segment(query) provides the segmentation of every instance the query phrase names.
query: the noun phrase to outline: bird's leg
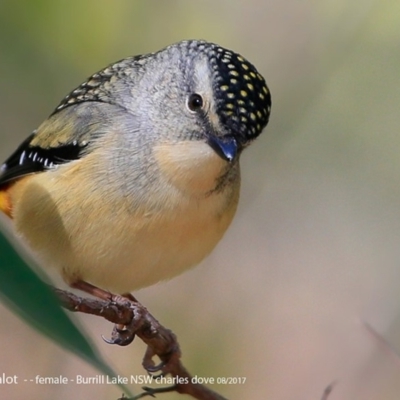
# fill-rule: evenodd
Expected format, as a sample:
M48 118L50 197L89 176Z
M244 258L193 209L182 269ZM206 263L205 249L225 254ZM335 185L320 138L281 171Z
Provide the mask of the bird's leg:
M87 282L80 280L78 280L70 284L71 287L85 292L95 297L108 301L114 301L113 297L115 296L111 293L95 286Z
M108 344L117 344L121 346L129 345L134 339L135 333L141 326L142 306L130 293L122 295L115 294L97 287L87 282L79 280L71 284L71 287L85 292L95 297L115 304L123 309L128 309L132 310L132 318L131 323L127 325L115 324L110 339L103 338Z

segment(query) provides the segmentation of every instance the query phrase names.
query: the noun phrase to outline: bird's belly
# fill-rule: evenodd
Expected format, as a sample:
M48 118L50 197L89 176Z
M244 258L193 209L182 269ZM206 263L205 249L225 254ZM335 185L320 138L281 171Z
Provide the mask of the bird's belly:
M201 200L186 201L174 210L160 209L155 212L146 211L130 213L124 205L106 202L113 205L107 208L104 203L100 209L93 204L101 204L98 199L87 199L76 207L68 207L68 198L59 197L33 182L26 189L27 196L22 195L18 203L15 221L17 229L41 259L44 266L52 266L59 270L68 284L81 279L108 290L120 293L131 291L175 276L198 263L209 254L221 238L229 225L235 213L238 199L238 190L212 195Z
M200 215L188 215L183 211L178 217L169 219L161 219L148 225L144 224L140 229L136 228L138 220L127 221L124 235L119 236L109 236L105 233L103 237L99 237L99 243L91 251L92 255L86 252L83 260L78 263L78 273L81 279L89 281L103 288L113 291L124 292L147 286L162 280L168 279L199 263L205 256L209 254L221 238L232 218L233 214L229 213L220 217ZM79 268L81 264L86 266L83 268Z

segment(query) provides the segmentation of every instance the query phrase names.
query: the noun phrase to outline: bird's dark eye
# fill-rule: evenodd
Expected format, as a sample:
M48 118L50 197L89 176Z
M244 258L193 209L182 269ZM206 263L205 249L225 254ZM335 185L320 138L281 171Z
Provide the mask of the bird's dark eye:
M202 96L197 93L192 93L188 98L187 105L189 109L190 110L195 112L196 111L200 110L203 106L203 100Z

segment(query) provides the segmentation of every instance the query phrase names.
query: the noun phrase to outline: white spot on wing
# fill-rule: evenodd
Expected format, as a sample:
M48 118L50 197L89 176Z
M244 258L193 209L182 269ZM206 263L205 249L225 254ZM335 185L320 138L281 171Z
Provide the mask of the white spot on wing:
M22 165L23 164L25 159L26 152L25 150L21 153L19 161L19 165ZM4 164L2 167L2 171L4 166Z

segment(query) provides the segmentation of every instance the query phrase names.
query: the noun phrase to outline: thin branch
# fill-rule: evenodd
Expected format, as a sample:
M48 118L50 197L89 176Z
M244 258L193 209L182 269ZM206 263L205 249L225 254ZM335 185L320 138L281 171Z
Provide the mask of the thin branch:
M111 339L106 341L113 344L126 345L132 342L133 338L137 336L148 346L142 364L149 373L159 372L163 375L171 374L176 384L170 387L157 389L149 388L143 388L145 392L131 400L135 400L158 393L174 391L181 394L187 394L198 400L228 400L201 384L192 383L192 377L180 361L181 355L180 348L175 334L161 325L148 311L144 306L133 298L129 299L124 297L116 296L117 301L107 301L80 297L70 292L58 289L54 289L63 307L74 312L80 312L100 316L113 323L117 324L113 331ZM162 364L154 365L153 356L158 356Z

